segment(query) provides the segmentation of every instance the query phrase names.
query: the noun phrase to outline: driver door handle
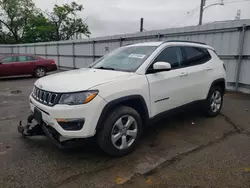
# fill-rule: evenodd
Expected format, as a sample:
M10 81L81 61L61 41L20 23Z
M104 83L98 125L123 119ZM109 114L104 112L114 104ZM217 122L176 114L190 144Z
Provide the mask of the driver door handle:
M186 72L181 72L180 75L180 77L183 77L188 75L188 73Z

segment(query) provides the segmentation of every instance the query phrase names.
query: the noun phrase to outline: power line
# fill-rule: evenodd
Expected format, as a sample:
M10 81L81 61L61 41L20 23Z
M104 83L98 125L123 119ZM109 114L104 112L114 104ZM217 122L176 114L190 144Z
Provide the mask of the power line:
M206 5L214 3L218 3L222 1L220 0L209 0L211 1L206 0Z
M224 5L223 0L221 0L220 2L212 3L208 4L210 5L204 5L206 4L206 0L201 0L200 9L199 21L199 25L202 25L203 15L203 14L205 10L206 9L212 6L220 5Z
M200 7L201 6L197 6L197 7L193 9L185 14L185 17L184 17L180 19L175 22L176 24L174 25L178 26L178 25L183 23L185 20L185 22L191 18L192 18L193 15L197 13ZM225 4L237 3L246 2L250 2L250 0L222 0L224 1L220 0L206 0L206 4L208 5L212 3L223 2ZM187 17L188 15L188 19Z
M206 0L201 0L200 10L199 25L202 25L203 13L205 9L214 5L223 5L231 3L234 3L247 2L247 1L250 2L250 0L242 0L234 1L236 0L227 1L221 0L220 2L212 3L211 2L213 1L209 1L210 3L210 5L205 6Z
M224 4L231 3L246 2L250 1L250 0L237 0L239 1L235 0L223 0L223 2ZM211 1L207 0L206 1L206 2L213 3L219 2L218 3L222 0L209 0Z
M185 21L190 20L188 19L192 18L193 15L198 12L199 8L199 6L197 7L186 13L185 12L185 17L182 18L177 21L175 25L177 25L181 24Z
M223 3L227 4L234 3L246 2L250 2L250 0L241 0L237 1L226 1Z

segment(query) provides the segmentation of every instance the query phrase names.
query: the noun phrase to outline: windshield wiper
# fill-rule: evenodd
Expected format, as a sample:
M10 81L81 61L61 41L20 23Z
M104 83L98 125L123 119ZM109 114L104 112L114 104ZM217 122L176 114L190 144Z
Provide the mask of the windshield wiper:
M106 67L100 66L102 67L95 67L95 69L99 69L110 70L115 70L115 69L110 67Z

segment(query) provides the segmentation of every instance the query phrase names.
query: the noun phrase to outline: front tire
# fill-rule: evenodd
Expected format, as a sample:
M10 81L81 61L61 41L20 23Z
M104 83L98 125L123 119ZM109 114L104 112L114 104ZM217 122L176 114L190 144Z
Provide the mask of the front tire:
M141 134L142 128L141 120L140 116L137 111L132 108L125 106L120 106L111 112L105 120L103 129L99 132L98 137L98 143L101 149L108 154L112 156L123 156L129 153L133 150L137 143Z
M217 116L220 112L223 104L223 93L221 88L216 86L211 89L206 100L205 108L205 112L208 117L213 117Z
M40 78L45 76L46 74L46 69L43 67L38 67L37 69L36 67L35 73L34 73L37 78Z

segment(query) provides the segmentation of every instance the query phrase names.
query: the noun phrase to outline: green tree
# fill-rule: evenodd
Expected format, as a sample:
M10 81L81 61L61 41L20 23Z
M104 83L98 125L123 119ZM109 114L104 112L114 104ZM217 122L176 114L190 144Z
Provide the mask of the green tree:
M5 36L12 37L15 43L18 43L22 41L22 37L24 33L24 28L26 25L29 19L33 14L35 10L35 6L32 0L0 0L0 10L1 8L0 17L0 22L2 25L4 33L1 33Z
M24 34L22 40L27 43L42 42L52 41L55 40L55 31L56 29L53 23L45 17L42 13L38 13L38 14L31 15L27 23L24 28Z
M52 12L44 12L36 8L32 0L0 0L0 43L27 43L40 42L53 41L66 40L73 39L76 35L83 34L89 37L90 33L87 25L83 21L76 13L83 10L83 6L73 2L71 4L55 5Z
M23 40L25 42L37 42L56 41L73 39L76 35L83 34L89 37L90 33L88 27L88 25L84 23L82 19L77 16L77 12L83 11L83 6L73 2L70 4L64 4L61 6L55 5L52 12L43 12L41 11L35 14L33 13L29 18L24 29L24 33Z
M90 32L88 28L88 25L84 23L82 19L78 17L76 13L81 11L83 10L83 6L76 3L77 2L73 2L70 4L64 4L61 6L55 5L53 12L49 13L47 13L48 17L48 18L53 24L55 28L55 40L59 41L60 40L68 40L78 34L83 34L88 37L89 37L91 33Z

